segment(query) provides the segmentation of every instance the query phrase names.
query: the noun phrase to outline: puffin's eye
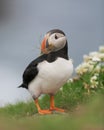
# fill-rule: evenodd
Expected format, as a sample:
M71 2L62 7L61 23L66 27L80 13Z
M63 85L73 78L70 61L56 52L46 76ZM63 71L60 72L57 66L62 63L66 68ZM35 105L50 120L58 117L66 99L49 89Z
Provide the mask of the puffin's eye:
M55 35L55 39L58 39L57 35Z

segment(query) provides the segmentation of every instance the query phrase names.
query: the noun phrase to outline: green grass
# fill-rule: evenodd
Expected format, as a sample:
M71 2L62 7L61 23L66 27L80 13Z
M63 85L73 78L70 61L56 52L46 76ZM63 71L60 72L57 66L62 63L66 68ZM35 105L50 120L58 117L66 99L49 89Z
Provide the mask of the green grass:
M41 130L58 130L56 129L64 130L62 129L71 130L103 130L104 128L104 103L103 98L104 100L104 95L103 91L100 91L92 92L88 94L86 89L84 89L82 80L77 80L74 82L65 84L62 90L57 93L55 97L55 102L56 106L63 108L67 111L63 114L59 113L53 113L55 114L40 116L42 115L37 114L37 110L33 100L26 102L28 103L20 102L14 105L9 104L3 108L0 108L0 130L9 130L7 129L14 130L34 130L32 129ZM47 95L40 100L40 104L42 108L49 108L49 96Z
M103 130L104 128L104 104L103 102L104 96L99 95L94 97L93 97L90 102L89 102L85 105L80 105L77 109L72 112L70 112L70 111L64 114L55 114L42 116L37 114L36 115L33 111L32 115L27 115L27 116L23 114L18 118L16 112L15 114L16 110L11 116L4 115L6 116L0 116L0 130L34 130L32 129L41 130L58 130L56 129L64 130L62 129L69 130ZM12 107L12 109L8 108L8 111L12 110L14 109L13 108L21 106L19 102L19 104L15 106L9 106ZM22 107L23 108L27 107L25 103L25 107ZM6 114L7 112L7 107L6 109ZM9 115L11 115L10 112ZM30 109L29 107L29 109L28 112ZM23 103L22 105L24 105ZM19 109L21 110L21 108ZM1 110L0 112L1 114ZM3 110L2 112L4 112Z
M10 104L2 108L0 108L0 115L3 115L9 117L14 117L18 118L32 115L36 113L36 111L37 111L35 106L34 105L33 101L28 101L27 103L23 102L18 102L17 104L13 105Z
M57 107L59 107L63 108L67 111L73 111L80 103L84 103L87 102L87 101L89 97L86 93L85 95L85 90L83 89L81 81L77 81L73 83L68 83L63 86L63 90L58 92L55 97L55 103ZM13 117L22 117L34 115L36 112L37 114L37 110L33 100L31 100L26 103L24 102L20 102L14 105L8 104L10 105L5 106L4 108L0 108L0 115L5 115ZM41 108L46 109L48 109L50 104L49 105L50 100L49 102L50 99L48 95L46 95L41 99L39 100ZM78 86L80 87L77 87Z

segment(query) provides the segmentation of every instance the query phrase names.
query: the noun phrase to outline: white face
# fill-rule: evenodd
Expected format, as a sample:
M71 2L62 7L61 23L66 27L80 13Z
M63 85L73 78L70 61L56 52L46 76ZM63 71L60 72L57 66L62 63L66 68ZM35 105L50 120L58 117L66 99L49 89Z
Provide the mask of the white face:
M62 35L64 34L58 33L54 33L50 35L48 39L49 46L53 46L53 51L57 51L61 49L65 46L67 38L66 40L66 36Z

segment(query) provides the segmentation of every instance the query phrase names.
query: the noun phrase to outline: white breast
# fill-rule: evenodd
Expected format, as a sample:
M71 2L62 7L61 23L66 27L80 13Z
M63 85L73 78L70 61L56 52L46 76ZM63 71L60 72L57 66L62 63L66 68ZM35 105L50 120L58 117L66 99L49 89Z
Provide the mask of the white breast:
M70 77L73 71L73 65L71 60L66 60L62 58L58 58L57 60L51 63L47 62L48 61L41 62L38 66L39 72L37 76L36 76L34 80L33 79L29 85L29 89L30 93L36 97L37 97L41 94L43 93L54 94L61 86L65 84L65 83Z

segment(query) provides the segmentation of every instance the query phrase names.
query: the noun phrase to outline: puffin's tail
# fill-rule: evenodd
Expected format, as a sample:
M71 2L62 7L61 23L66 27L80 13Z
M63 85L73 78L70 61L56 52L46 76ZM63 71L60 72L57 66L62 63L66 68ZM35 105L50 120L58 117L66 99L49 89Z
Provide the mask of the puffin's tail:
M25 84L23 83L19 86L17 87L19 88L24 87L22 88L27 88L29 87Z

